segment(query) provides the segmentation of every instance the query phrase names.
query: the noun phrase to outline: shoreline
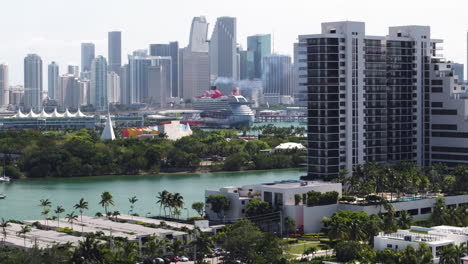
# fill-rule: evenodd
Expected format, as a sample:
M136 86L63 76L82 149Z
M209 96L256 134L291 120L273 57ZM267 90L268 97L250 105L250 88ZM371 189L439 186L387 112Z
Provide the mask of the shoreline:
M260 170L251 170L229 171L215 171L217 172L199 170L192 172L188 171L172 172L161 172L156 174L154 173L127 174L112 174L96 175L86 176L64 177L50 177L34 178L24 177L17 179L12 179L12 182L17 181L27 180L62 179L83 179L90 178L109 177L113 176L122 177L132 177L151 176L155 177L166 176L175 176L203 174L235 174L257 172L281 171L292 170L298 171L301 170L306 170L306 167L297 167L295 168L268 169Z

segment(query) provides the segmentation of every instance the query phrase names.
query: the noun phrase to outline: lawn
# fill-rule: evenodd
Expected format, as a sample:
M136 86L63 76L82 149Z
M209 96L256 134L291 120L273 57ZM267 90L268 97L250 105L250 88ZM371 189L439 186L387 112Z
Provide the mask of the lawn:
M318 241L304 241L298 240L300 241L296 244L291 244L285 245L285 253L290 254L297 254L301 255L304 251L305 250L312 247L317 247L318 250L318 245L321 243Z

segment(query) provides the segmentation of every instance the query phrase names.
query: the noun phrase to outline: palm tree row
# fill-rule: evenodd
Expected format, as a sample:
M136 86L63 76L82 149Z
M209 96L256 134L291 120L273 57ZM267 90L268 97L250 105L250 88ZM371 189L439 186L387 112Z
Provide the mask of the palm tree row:
M181 208L182 210L184 206L184 200L183 196L180 195L180 193L171 193L166 190L163 191L158 193L157 200L157 204L161 205L160 206L160 215L163 208L164 212L164 215L167 216L166 211L166 209L169 209L169 215L170 217L175 216L180 216L181 212Z

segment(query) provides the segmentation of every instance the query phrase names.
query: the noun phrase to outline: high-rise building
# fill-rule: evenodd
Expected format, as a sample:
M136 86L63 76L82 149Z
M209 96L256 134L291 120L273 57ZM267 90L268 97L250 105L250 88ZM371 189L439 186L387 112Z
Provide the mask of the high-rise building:
M230 93L233 87L233 83L239 78L238 65L237 42L237 35L236 18L232 17L222 17L218 18L212 34L209 47L210 65L210 77L212 82L214 82L219 78L224 81L219 83L218 88L220 91L226 94Z
M93 60L95 57L95 44L93 43L81 43L81 71L84 72L89 72L91 69L91 64Z
M159 57L158 59L154 60L152 64L148 69L148 95L150 104L158 106L162 108L166 106L170 97L171 99L171 70L172 62L170 57Z
M133 103L133 101L130 88L131 88L130 79L130 75L129 64L126 64L121 67L120 84L121 91L120 92L120 103L124 105L129 105Z
M108 90L108 102L111 103L119 103L120 101L120 90L121 92L120 85L120 78L118 74L114 72L109 72L108 75L107 86L108 84L107 92Z
M108 71L113 72L120 74L120 70L122 65L122 58L121 60L122 52L122 47L121 32L119 31L113 31L108 33L108 61L109 59L108 65L109 63Z
M179 97L179 68L180 63L179 54L179 45L177 41L175 42L171 42L168 44L150 44L150 56L171 57L172 63L172 81L171 79L172 85L172 97Z
M251 76L251 79L262 79L264 57L271 55L271 34L262 34L258 35L248 36L247 41L247 50L253 53L254 67L253 71L253 76Z
M463 82L464 80L464 65L459 63L451 63L451 70L455 76L456 75L458 78L459 82Z
M60 109L64 110L68 108L76 109L80 107L82 102L82 93L79 79L73 74L67 73L59 77L59 83L57 93L56 95L57 97L56 101Z
M24 60L24 107L29 109L30 108L39 111L42 107L42 103L43 99L42 96L43 88L42 61L41 57L36 54L28 54Z
M96 109L101 110L106 110L108 105L107 90L107 63L106 59L102 56L98 56L92 61L91 71L90 94L90 99L91 103Z
M249 80L254 79L255 73L255 67L254 54L252 51L244 50L239 50L240 62L240 80Z
M288 104L292 95L292 89L293 79L292 70L291 57L286 55L272 54L274 55L265 56L263 63L263 88L264 100L270 104L279 104L283 103Z
M6 106L10 103L9 96L9 76L8 65L4 64L0 64L0 105L2 106Z
M24 95L24 87L19 85L15 86L10 86L9 89L9 101L11 105L20 106L21 102L23 101Z
M181 77L180 90L182 93L179 97L183 98L186 102L197 96L201 96L203 92L209 89L210 85L210 72L209 45L207 40L208 28L208 24L205 17L194 17L192 21L189 41L189 45L180 51L181 59L180 57L181 67L179 69L179 74Z
M392 164L404 161L412 161L421 166L431 163L430 149L431 91L431 61L435 56L437 41L430 39L430 28L425 26L412 26L390 27L388 37L366 36L364 22L346 22L322 23L322 34L299 36L299 82L307 87L308 97L308 175L312 178L332 179L343 169L352 170L355 165L367 162L379 162Z
M79 71L79 66L75 65L68 65L67 68L67 73L76 77L79 77L80 76Z
M294 52L292 73L293 75L293 97L295 105L302 106L306 106L307 104L307 87L302 85L300 85L299 78L299 64L300 66L299 57L299 43L294 43Z
M59 66L56 62L52 61L48 66L48 94L49 98L53 100L57 99L56 97L56 93L58 88L59 76Z

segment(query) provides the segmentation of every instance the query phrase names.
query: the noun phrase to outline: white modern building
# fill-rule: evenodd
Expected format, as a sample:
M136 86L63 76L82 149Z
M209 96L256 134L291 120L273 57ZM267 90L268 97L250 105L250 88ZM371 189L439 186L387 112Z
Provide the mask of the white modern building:
M296 215L290 215L291 210L287 210L286 208L295 206L295 195L300 194L303 198L309 191L326 192L337 191L341 197L342 186L341 183L337 183L318 181L305 181L292 180L288 181L282 181L271 183L248 185L237 187L230 186L222 188L218 190L205 190L205 199L212 195L225 195L229 198L230 204L229 210L224 213L224 219L219 219L218 215L211 210L211 205L206 202L206 214L209 219L216 220L233 221L245 217L245 210L248 204L252 200L259 200L269 202L273 208L280 207L284 208L285 215L296 219Z
M92 61L91 71L90 94L90 102L95 108L99 110L103 110L107 109L108 104L107 77L107 63L106 59L102 56L98 56Z
M42 108L42 104L43 98L42 99L43 87L43 77L42 66L43 66L41 57L36 54L28 54L24 60L24 98L23 102L25 108L31 108L36 110L40 110Z
M118 103L120 102L121 92L120 84L121 84L120 78L118 74L114 72L109 72L107 75L107 81L108 89L107 87L108 95L108 102L111 103Z
M420 248L420 244L426 244L430 249L432 253L434 262L439 263L440 252L443 247L451 244L458 245L468 242L468 227L437 226L429 228L420 227L416 226L412 226L409 230L399 230L395 233L388 234L381 232L376 236L374 238L374 249L378 251L388 249L397 251L404 250L406 247L411 246L416 249Z
M59 66L56 62L52 61L48 66L48 94L49 98L53 100L57 100L57 93L59 82Z

